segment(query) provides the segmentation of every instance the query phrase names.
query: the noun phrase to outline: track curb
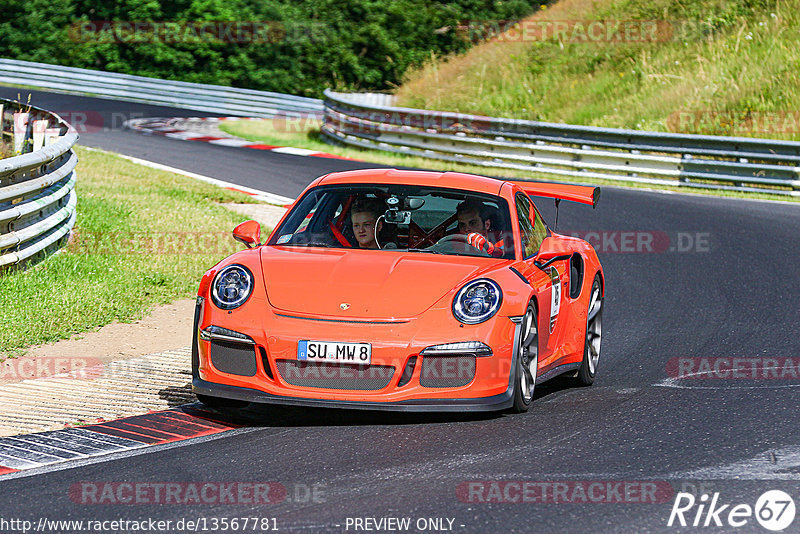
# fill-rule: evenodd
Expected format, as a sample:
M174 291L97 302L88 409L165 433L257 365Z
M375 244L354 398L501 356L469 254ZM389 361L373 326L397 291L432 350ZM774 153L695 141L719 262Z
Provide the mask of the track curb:
M225 134L217 130L213 135L186 128L181 124L194 122L205 125L216 125L224 121L253 120L263 120L262 118L252 117L157 117L153 118L130 119L123 124L124 128L150 135L161 135L165 137L186 141L203 142L216 145L259 150L265 150L285 154L300 156L306 156L356 161L358 160L324 152L301 148L257 143Z

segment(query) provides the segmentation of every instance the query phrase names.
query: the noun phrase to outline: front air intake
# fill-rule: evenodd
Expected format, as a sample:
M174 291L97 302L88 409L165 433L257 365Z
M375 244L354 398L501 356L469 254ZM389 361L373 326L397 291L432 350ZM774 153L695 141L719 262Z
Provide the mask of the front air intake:
M246 345L236 342L230 342L217 340L213 340L210 344L210 357L212 365L219 371L225 373L242 376L255 376L257 367L256 364L256 355L254 346L250 345Z
M476 371L476 359L475 355L446 356L423 356L420 383L423 387L432 388L452 388L465 386L473 381Z
M385 388L390 382L395 370L394 366L382 366L378 365L364 366L330 363L307 362L294 360L278 359L275 363L279 374L287 383L297 386L339 390L354 390L373 391Z

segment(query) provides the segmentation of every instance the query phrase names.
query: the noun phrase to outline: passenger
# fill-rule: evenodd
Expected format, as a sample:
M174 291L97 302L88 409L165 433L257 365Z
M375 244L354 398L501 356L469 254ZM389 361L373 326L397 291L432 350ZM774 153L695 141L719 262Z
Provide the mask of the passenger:
M375 235L381 231L383 223L378 220L385 211L385 206L382 200L373 198L359 197L354 202L351 209L351 214L352 228L359 248L374 249L380 248Z

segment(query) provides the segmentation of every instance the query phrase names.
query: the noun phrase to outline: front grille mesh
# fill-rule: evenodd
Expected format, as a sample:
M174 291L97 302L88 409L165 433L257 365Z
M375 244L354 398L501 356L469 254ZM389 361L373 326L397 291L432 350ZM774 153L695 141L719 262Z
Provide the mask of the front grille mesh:
M390 383L395 370L394 366L382 366L378 365L364 366L330 363L307 362L283 359L277 359L276 364L278 372L284 380L290 384L298 386L340 390L358 390L373 391L382 389Z
M254 376L256 373L256 360L255 347L250 345L246 345L215 340L211 342L210 356L213 366L218 370L222 372L242 376Z
M476 357L472 355L460 355L456 356L423 356L420 383L423 387L434 388L449 388L465 386L474 380L476 369Z

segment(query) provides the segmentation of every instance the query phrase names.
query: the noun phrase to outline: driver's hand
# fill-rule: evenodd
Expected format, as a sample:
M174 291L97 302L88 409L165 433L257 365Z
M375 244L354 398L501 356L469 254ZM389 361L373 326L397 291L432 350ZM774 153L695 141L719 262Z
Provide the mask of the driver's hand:
M468 234L466 238L468 244L480 250L484 250L485 249L488 254L492 254L495 248L493 244L487 240L484 236L477 232L473 232Z

